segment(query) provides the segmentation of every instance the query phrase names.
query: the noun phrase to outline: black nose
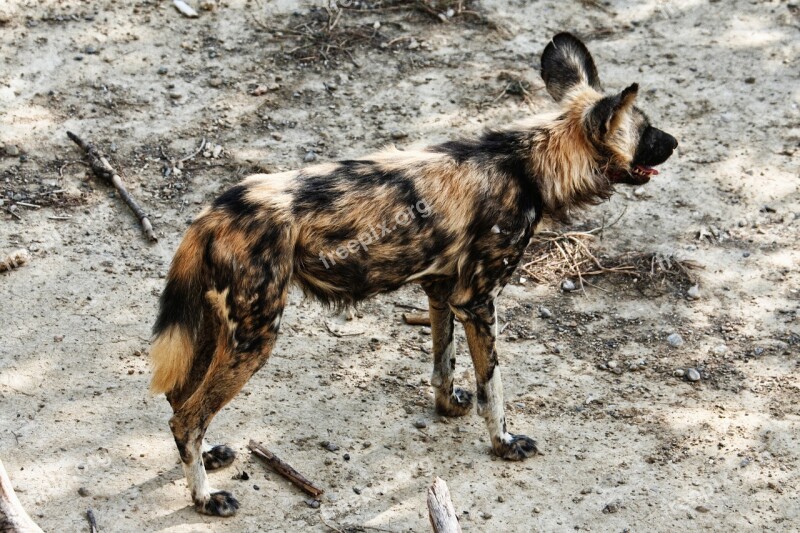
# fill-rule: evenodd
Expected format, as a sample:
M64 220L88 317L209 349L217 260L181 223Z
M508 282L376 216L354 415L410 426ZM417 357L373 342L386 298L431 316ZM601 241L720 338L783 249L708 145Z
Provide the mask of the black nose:
M672 150L675 150L678 146L678 142L673 136L669 135L668 136L668 141L671 146Z

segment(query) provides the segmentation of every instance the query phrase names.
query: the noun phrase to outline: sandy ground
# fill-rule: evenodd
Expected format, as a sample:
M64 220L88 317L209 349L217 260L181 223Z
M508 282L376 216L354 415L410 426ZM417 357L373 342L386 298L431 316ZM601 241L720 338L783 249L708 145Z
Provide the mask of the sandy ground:
M85 509L93 508L102 531L325 531L329 525L349 531L426 531L425 490L435 475L447 479L464 531L790 531L800 529L800 441L800 248L800 175L800 12L796 3L697 0L585 2L485 0L476 8L490 23L464 13L445 25L424 14L395 10L343 15L335 30L355 28L375 38L343 51L310 46L294 33L326 16L310 3L226 1L195 19L182 18L168 1L12 1L0 2L0 253L24 247L32 253L29 265L1 276L0 454L25 506L46 531L86 531ZM211 425L209 436L242 452L234 467L211 475L213 485L233 491L243 505L238 517L226 520L200 516L191 507L167 424L169 404L147 395L149 333L167 265L188 222L213 196L259 164L273 170L301 167L305 159L355 156L392 142L402 146L474 133L552 107L537 73L539 55L550 36L566 28L586 36L607 87L617 89L637 80L642 87L640 106L680 141L680 150L644 190L621 189L611 202L577 216L574 227L593 227L622 215L595 245L598 255L657 251L701 263L699 300L686 297L687 285L598 277L583 295L516 280L499 299L500 319L507 326L499 341L510 428L536 437L547 454L523 463L506 463L491 457L482 421L475 415L444 421L432 412L430 337L401 321L402 305L426 305L416 287L367 302L350 323L293 294L280 341L269 363ZM69 129L101 143L152 217L161 241L150 246L114 192L75 163L82 156L65 137ZM327 490L319 508L309 507L303 494L250 458L244 445L258 439ZM223 148L216 158L199 155L165 178L159 146L170 160L190 155L203 137ZM471 371L461 335L458 381L471 386ZM674 374L691 366L702 376L695 384ZM665 339L677 331L685 343L672 348ZM337 444L336 453L321 448L322 440ZM231 479L244 470L250 481Z

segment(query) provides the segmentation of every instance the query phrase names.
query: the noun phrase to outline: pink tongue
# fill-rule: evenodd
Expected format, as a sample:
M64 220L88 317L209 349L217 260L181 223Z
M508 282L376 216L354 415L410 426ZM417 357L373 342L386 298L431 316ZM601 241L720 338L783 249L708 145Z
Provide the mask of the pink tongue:
M636 168L641 172L649 176L659 175L659 171L653 168L638 165Z

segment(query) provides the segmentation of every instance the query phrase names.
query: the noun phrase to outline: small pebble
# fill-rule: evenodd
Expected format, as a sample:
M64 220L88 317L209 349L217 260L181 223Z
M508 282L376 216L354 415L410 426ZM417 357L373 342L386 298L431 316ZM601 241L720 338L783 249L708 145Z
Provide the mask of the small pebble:
M685 373L686 372L682 369L677 369L673 372L673 376L677 378L681 378L684 377Z
M14 145L6 145L4 149L5 153L9 156L10 156L14 157L19 155L20 151L18 147Z
M605 514L611 514L615 513L619 511L620 505L618 502L610 502L603 508L602 512Z
M169 95L170 98L174 100L178 100L184 97L183 96L181 93L177 92L170 92Z
M483 512L482 511L481 516L484 520L488 520L492 518L492 513L488 512Z
M725 344L722 344L718 345L713 348L713 352L717 355L723 355L727 353L728 349L728 348Z
M643 196L645 193L646 192L644 187L637 187L633 192L634 195L637 196Z
M159 67L157 71L157 74L162 75L164 75L168 73L168 68L163 66L161 67Z
M419 429L423 429L427 427L427 422L423 420L418 420L413 423L413 424L415 428Z
M246 481L250 479L249 475L245 470L234 475L232 479L237 480Z
M575 290L576 288L575 283L571 280L567 279L562 282L561 287L564 292L571 292Z
M349 461L350 459L351 458L349 453L345 453L344 455L343 453L343 458L345 461Z
M306 505L311 508L316 509L320 507L320 503L319 500L315 499L308 499L306 500L305 501Z
M307 162L313 162L317 160L317 154L312 151L308 151L304 157L304 161Z
M408 133L404 131L399 130L395 130L391 132L391 138L396 140L401 139L408 137Z
M700 298L700 293L699 286L696 284L692 286L692 287L688 289L687 294L688 297L693 300L696 300Z
M320 443L322 447L326 449L327 451L334 452L339 450L339 446L334 443L328 441L324 441Z
M358 495L360 495L362 491L361 490L361 489L357 487L353 487L353 492Z
M678 347L682 346L684 342L682 336L677 333L672 333L667 337L667 341L671 347Z
M686 379L691 382L695 382L700 380L701 378L700 374L697 370L693 368L688 368L690 369L686 369L685 374Z
M212 157L216 159L217 158L221 155L223 148L221 145L215 145L212 151Z
M543 306L539 308L539 313L540 317L544 319L548 319L552 317L552 312L547 308Z
M259 85L249 93L253 96L260 96L264 94L268 91L267 87L262 85Z
M418 331L424 335L430 335L431 333L431 328L428 327L428 326L424 326Z
M220 87L224 81L220 78L214 77L208 81L210 87L216 88Z
M534 506L533 511L535 514L539 514L541 512L540 508L536 507L535 508Z
M78 494L83 497L87 497L90 495L90 491L88 489L84 487L80 487L78 490Z
M618 367L618 363L615 361L608 361L606 367L612 370L617 368Z
M260 490L260 486L255 484L253 485L253 489L257 491Z
M709 510L706 506L700 505L699 505L695 507L695 510L700 513L708 513L709 511Z

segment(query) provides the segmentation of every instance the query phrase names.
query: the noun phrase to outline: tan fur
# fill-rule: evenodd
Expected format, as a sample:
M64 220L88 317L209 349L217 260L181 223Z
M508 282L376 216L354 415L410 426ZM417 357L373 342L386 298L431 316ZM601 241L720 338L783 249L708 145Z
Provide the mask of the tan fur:
M193 358L193 344L188 331L174 325L153 341L150 355L153 371L150 389L152 394L166 393L182 386L189 372Z

